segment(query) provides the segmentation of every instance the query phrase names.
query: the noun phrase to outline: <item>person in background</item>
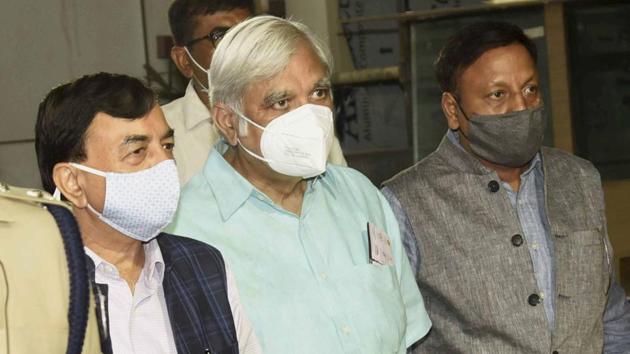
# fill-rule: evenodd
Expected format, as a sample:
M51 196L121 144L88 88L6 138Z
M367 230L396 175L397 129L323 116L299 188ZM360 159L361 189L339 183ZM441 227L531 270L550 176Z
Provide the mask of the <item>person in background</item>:
M630 307L612 272L613 256L606 229L603 194L599 173L589 162L557 149L541 146L547 123L547 110L541 97L535 44L516 26L502 22L480 22L464 28L447 41L436 62L436 74L442 90L441 104L449 129L435 152L385 183L383 191L395 211L408 244L418 243L409 253L417 273L417 282L424 296L433 325L432 333L415 349L415 353L614 353L627 353L630 349Z
M176 146L174 153L182 186L194 175L201 171L210 151L221 136L213 123L208 104L208 93L211 88L208 82L207 74L216 46L230 28L255 14L252 0L176 0L171 4L168 15L170 27L175 44L171 51L171 58L182 75L190 80L184 96L163 106L164 114L169 124L175 131ZM346 165L338 140L336 136L328 159L332 164Z
M259 346L250 324L242 309L233 277L222 256L215 248L194 240L163 233L162 229L171 221L178 204L180 187L173 157L173 131L166 123L154 93L137 79L122 75L100 73L86 76L52 89L40 105L36 125L35 145L42 182L46 191L60 193L70 202L82 236L90 277L97 294L97 306L102 346L104 353L259 353Z

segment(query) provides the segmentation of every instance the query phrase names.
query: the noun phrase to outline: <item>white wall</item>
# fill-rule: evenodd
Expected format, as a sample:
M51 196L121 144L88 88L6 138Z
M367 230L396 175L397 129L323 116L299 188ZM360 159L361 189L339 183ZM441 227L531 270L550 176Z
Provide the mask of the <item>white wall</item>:
M126 74L145 79L145 65L141 4L141 0L118 1L86 0L48 0L44 1L0 1L0 38L2 45L0 57L0 181L20 186L39 187L40 182L34 149L34 127L38 105L50 89L85 74L102 71ZM311 3L303 0L288 0L287 5L287 15L304 21L324 39L332 40L331 45L336 58L343 57L341 64L337 58L336 69L341 70L352 70L345 42L338 43L338 24L328 18L337 18L337 0L315 0ZM172 0L145 0L145 12L149 63L166 81L169 59L157 59L157 35L170 35L167 12Z
M170 36L171 34L168 22L168 10L172 0L145 0L145 11L147 31L149 60L150 65L166 79L166 76L168 72L168 65L171 59L157 59L157 36L162 35Z
M85 74L103 71L127 74L138 77L144 77L144 44L143 40L140 1L58 0L40 1L4 1L0 3L0 36L2 47L0 57L0 180L23 186L40 186L33 145L34 127L38 105L49 90L59 84ZM147 11L152 17L147 26L159 30L168 29L166 12L160 20L153 12ZM153 45L151 54L155 57L155 33L148 38ZM147 6L153 3L168 4L168 0L147 0Z

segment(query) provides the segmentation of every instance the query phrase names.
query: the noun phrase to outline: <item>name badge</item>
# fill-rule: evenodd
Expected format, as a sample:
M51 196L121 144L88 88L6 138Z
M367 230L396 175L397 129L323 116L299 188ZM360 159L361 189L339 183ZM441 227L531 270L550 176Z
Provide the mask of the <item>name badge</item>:
M394 259L392 255L391 242L386 232L375 225L368 222L368 242L370 262L388 266L394 265Z

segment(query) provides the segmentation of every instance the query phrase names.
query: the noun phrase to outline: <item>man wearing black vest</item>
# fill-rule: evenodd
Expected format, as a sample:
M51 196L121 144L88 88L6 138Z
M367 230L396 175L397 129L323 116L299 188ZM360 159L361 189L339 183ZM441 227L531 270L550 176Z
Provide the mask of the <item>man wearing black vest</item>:
M36 126L36 149L42 182L47 191L62 195L70 202L81 233L86 252L90 277L94 287L102 348L105 353L236 353L258 353L259 347L248 320L242 312L234 280L221 255L215 248L193 240L160 232L170 221L177 207L180 187L172 155L173 131L166 123L154 93L138 80L127 76L101 73L87 76L53 89L40 105Z
M405 238L418 244L408 250L417 272L416 278L433 324L432 333L415 349L415 353L605 353L626 353L630 351L630 312L623 291L615 281L612 272L612 253L607 234L600 175L589 162L553 148L541 147L547 118L546 109L539 93L535 44L517 27L503 22L484 22L469 26L450 39L442 50L436 63L437 77L443 91L441 104L449 129L437 150L415 165L386 182L383 191L398 217Z

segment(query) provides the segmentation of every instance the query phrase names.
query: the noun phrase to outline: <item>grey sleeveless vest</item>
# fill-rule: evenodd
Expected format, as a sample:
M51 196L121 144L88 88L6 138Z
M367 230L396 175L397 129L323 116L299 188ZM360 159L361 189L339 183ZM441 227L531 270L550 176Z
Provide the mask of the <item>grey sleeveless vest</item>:
M601 353L603 345L603 318L610 279L610 265L605 247L607 241L602 190L599 175L590 163L556 149L542 148L542 157L545 180L546 211L553 241L556 285L555 329L550 331L544 307L529 298L538 291L531 260L526 243L512 242L512 236L523 233L517 216L505 192L500 186L497 174L484 168L478 160L460 149L445 137L436 151L415 165L385 183L394 193L406 211L420 248L420 270L417 281L425 301L425 306L433 323L432 331L414 353Z

